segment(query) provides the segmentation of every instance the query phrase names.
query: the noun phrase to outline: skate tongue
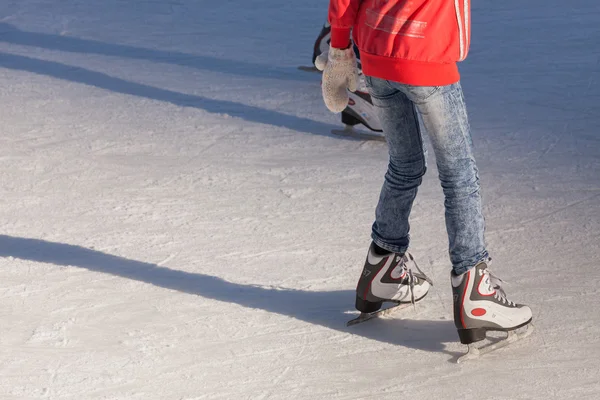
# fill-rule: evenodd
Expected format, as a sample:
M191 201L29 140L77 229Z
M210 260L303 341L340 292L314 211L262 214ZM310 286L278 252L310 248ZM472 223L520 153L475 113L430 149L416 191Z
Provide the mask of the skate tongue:
M492 287L496 292L498 296L502 298L509 304L513 304L513 302L508 299L506 293L501 285L505 282L504 281L491 273L489 269L484 272L488 275L490 280L490 284Z
M491 287L495 290L499 291L505 298L505 293L503 289L502 290L502 285L503 281L492 273L489 268L491 265L492 261L491 257L489 257L479 262L484 265L480 267L481 273L488 275Z
M491 273L492 272L488 270L487 272L489 276L490 280L490 283L493 288L494 289L501 292L504 297L505 297L505 293L502 287L503 281L499 278Z

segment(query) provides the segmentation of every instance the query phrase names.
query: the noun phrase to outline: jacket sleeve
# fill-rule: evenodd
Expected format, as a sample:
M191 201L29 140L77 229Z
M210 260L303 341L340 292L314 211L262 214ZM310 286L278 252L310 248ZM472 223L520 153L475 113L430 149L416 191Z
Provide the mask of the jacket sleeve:
M348 47L350 43L350 37L352 28L353 28L360 4L363 0L330 0L329 7L328 16L331 27L331 47L343 49Z

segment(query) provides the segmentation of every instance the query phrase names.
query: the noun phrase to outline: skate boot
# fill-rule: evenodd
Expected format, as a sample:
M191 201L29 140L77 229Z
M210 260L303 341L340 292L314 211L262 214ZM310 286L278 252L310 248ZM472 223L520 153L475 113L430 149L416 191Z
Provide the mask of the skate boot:
M341 113L341 121L344 125L344 133L350 136L355 135L360 136L364 136L369 139L385 141L385 137L382 133L382 128L375 111L372 100L365 83L364 76L360 68L360 62L358 62L359 68L359 84L358 89L354 92L348 91L349 98L348 105ZM363 133L355 129L355 126L361 124L371 131L377 133Z
M384 302L391 302L397 305L408 305L413 304L426 296L432 284L431 280L419 269L412 255L408 252L403 254L395 253L377 254L375 250L375 244L371 244L363 270L357 286L356 301L355 305L357 310L361 311L361 316L347 324L349 325L387 314L386 310L392 310L395 306L379 312Z
M507 299L506 294L501 286L502 281L489 272L490 259L478 263L475 267L460 275L451 274L451 282L453 290L454 312L454 320L461 343L469 345L469 351L466 356L459 358L459 362L491 351L504 346L529 335L531 331L532 311L528 306L517 304ZM486 339L487 331L495 331L508 332L508 336L504 339L491 345L480 347L471 346L471 344ZM515 333L518 328L528 326L526 333Z
M357 46L352 44L356 56L359 75L359 86L357 92L348 92L349 96L348 106L341 112L341 120L344 125L344 130L336 130L332 133L348 136L356 136L360 138L376 140L385 140L384 135L370 134L362 135L353 128L357 125L362 124L371 131L380 133L382 130L381 126L376 116L371 99L367 89L362 71L360 59L360 54ZM317 57L322 53L329 50L331 35L331 25L326 21L314 43L312 59L313 67L303 69L317 70L314 64Z
M316 59L319 55L325 51L328 51L331 39L331 26L327 20L321 30L318 36L315 41L313 48L312 63L314 65Z
M370 130L376 132L382 132L382 129L375 113L371 98L365 87L365 91L348 92L349 96L348 106L342 111L341 120L344 125L346 130L349 130L356 125L361 124Z

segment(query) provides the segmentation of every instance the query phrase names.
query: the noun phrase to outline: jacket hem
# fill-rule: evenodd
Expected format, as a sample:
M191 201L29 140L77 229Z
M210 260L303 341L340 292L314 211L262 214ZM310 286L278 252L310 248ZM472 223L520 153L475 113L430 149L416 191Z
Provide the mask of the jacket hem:
M456 62L442 63L418 61L378 56L360 51L360 55L363 73L366 75L378 78L416 86L444 86L454 84L460 80L460 76Z

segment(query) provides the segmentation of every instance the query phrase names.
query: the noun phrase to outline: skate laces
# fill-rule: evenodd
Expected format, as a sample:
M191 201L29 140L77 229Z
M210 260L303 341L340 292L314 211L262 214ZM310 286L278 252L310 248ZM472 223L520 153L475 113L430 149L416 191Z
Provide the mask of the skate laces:
M411 297L411 303L415 308L415 300L414 291L415 283L418 283L420 279L428 282L433 287L433 283L430 278L427 277L418 266L418 265L411 254L407 252L402 258L403 268L406 270L408 279L409 289ZM412 268L408 266L408 261L412 261L412 263L417 272L413 272Z
M495 291L494 298L501 302L510 306L516 306L516 304L508 299L505 290L502 288L503 280L493 274L489 269L491 262L491 258L485 261L487 268L481 270L485 277L485 283L489 285L489 289Z

